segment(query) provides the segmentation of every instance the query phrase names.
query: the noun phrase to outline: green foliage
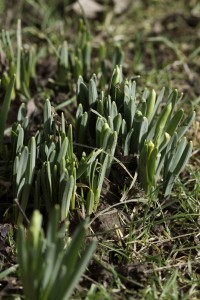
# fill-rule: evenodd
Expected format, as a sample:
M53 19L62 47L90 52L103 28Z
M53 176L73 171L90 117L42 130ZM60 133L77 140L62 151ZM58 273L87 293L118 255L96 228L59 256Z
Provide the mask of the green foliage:
M86 25L80 20L75 47L70 50L68 43L64 41L58 52L57 84L65 86L74 74L77 79L77 99L78 107L76 112L75 137L73 137L72 126L66 126L63 114L61 118L61 125L57 120L56 114L52 109L49 99L44 104L43 130L37 133L27 142L28 125L29 121L26 115L26 107L22 104L18 113L18 123L13 125L12 132L13 184L14 195L18 200L23 211L26 211L30 198L33 198L34 208L40 208L44 204L49 214L56 203L61 205L61 220L68 216L69 210L84 205L86 213L90 214L97 209L101 193L104 178L109 176L116 150L124 156L136 155L138 159L137 171L140 184L147 194L158 191L161 186L165 197L169 196L175 180L182 170L190 157L192 149L192 142L188 142L183 136L194 119L195 112L183 120L183 109L175 110L180 99L175 89L164 101L164 88L157 97L155 90L149 92L146 88L141 96L136 98L136 82L123 79L122 67L116 66L109 82L105 63L107 48L102 44L100 48L100 62L97 75L93 74L88 83L84 83L83 76L87 78L91 70L91 55L90 34ZM21 21L19 20L17 26L17 39L16 56L8 32L2 32L2 49L7 57L9 64L8 72L4 71L2 75L2 86L7 91L1 113L3 121L0 130L0 138L2 146L3 134L11 99L15 97L15 91L20 91L26 98L30 97L29 86L31 78L35 76L35 67L36 59L35 52L31 47L27 50L22 48ZM113 64L123 62L123 53L117 44L113 56ZM85 145L89 145L97 150L85 153ZM19 223L22 221L22 215L15 210L15 216ZM12 73L16 73L16 84L14 89L14 78ZM99 87L104 89L99 94ZM74 140L77 146L74 150Z
M12 218L21 224L35 208L45 213L45 227L48 219L51 234L43 234L40 214L35 213L29 229L20 229L19 235L24 237L21 241L21 256L20 269L25 295L11 295L16 281L5 278L17 270L18 265L8 268L11 254L15 252L14 242L10 243L10 236L6 237L6 228L0 226L1 257L0 274L3 288L0 294L9 293L8 299L18 297L53 298L63 297L66 280L69 289L71 280L79 275L79 265L70 262L76 252L68 251L69 241L67 227L62 223L78 216L85 217L96 212L91 222L93 233L101 236L98 251L92 265L90 277L95 280L89 290L86 276L86 287L78 291L74 298L97 299L133 298L158 299L199 297L197 259L198 255L199 179L199 172L194 173L198 163L198 149L193 151L192 164L181 176L181 180L176 180L192 153L192 142L186 139L187 131L195 116L194 111L190 114L182 109L189 98L189 105L198 110L198 89L199 50L197 36L191 34L198 31L199 6L196 0L187 3L171 2L167 9L165 1L128 1L124 12L120 11L119 1L113 1L113 5L108 1L90 1L100 5L100 12L96 13L97 18L87 21L87 10L82 10L84 21L78 21L78 14L74 12L74 1L64 0L23 0L19 3L0 1L0 11L4 12L0 21L4 27L16 26L17 15L23 19L17 23L17 30L2 31L0 38L0 69L1 73L0 144L0 192L1 200L0 215L6 223ZM185 95L180 105L178 91L168 92L175 86L183 88ZM79 229L76 245L82 240L76 259L80 259L84 241ZM117 218L107 224L112 207L120 217L120 227ZM123 71L127 77L134 74L131 80L124 80L121 67L124 57L122 49L127 52ZM122 194L121 201L111 206L106 201L112 194L114 202ZM195 132L189 132L194 138L194 146L198 143L198 127ZM105 270L96 275L92 271L96 264ZM135 179L139 182L149 197L140 199L143 194ZM140 88L136 87L137 71L140 75ZM70 257L67 263L62 260L67 250ZM51 214L56 203L60 205L60 210ZM158 90L163 86L167 87L159 93L153 91L152 86ZM106 208L100 211L101 196ZM132 184L124 174L124 169L132 180ZM71 277L67 279L66 264ZM175 180L177 188L171 193ZM17 114L17 122L12 124L13 119ZM184 30L184 35L179 34L180 28ZM15 115L15 109L19 106L19 112ZM99 220L102 224L99 232L98 228ZM137 274L137 283L132 274ZM61 223L55 222L54 215ZM141 86L146 87L141 93ZM181 255L181 263L177 259ZM123 170L117 167L117 162ZM149 201L153 196L155 201Z
M146 88L140 100L136 99L136 83L129 80L123 80L122 75L122 70L117 66L114 70L109 87L108 91L102 93L100 97L97 96L97 83L94 74L87 87L80 76L78 81L77 94L77 100L79 104L76 118L78 134L81 131L80 140L78 135L78 142L87 144L88 140L85 134L87 132L95 147L101 148L110 155L106 174L108 177L116 147L125 155L137 155L138 159L138 165L137 169L140 183L147 194L150 194L159 188L161 178L163 182L162 189L165 197L169 196L175 180L182 170L190 157L192 149L192 142L188 142L183 136L193 121L195 116L195 111L187 118L183 119L183 109L175 110L180 99L176 90L173 91L164 102L164 88L157 97L155 90L149 92ZM100 157L100 162L104 156L103 152ZM94 132L94 124L96 124L96 132ZM82 124L82 131L80 129L79 124Z
M99 59L97 60L95 65L92 65L93 59L93 53L96 49L91 42L91 36L89 31L85 23L80 19L79 26L77 32L77 37L76 42L71 48L65 40L58 50L57 71L56 82L58 85L65 86L69 85L69 81L73 78L77 80L82 80L79 76L89 79L91 75L95 70L100 82L100 85L103 89L107 83L107 79L108 75L111 71L117 64L120 65L123 63L123 53L121 49L120 45L111 46L111 51L103 44L100 45L99 50ZM109 56L112 56L112 63L110 68L106 62L106 60L110 59ZM94 77L90 80L97 81ZM83 85L80 90L84 89Z
M18 20L16 34L16 41L12 43L9 32L3 30L1 35L0 42L0 51L4 57L8 60L8 70L4 70L2 74L2 86L5 92L6 88L7 89L9 82L14 74L16 74L15 88L12 91L12 95L11 99L14 100L16 95L16 91L20 92L27 99L31 98L30 91L30 84L31 78L35 78L36 58L36 52L34 46L29 46L23 47L22 41L21 26L21 20ZM17 45L16 50L14 46L15 42Z
M98 93L98 81L96 75L93 75L88 84L88 86L80 76L77 83L77 98L78 106L76 114L75 135L75 149L72 125L66 125L64 115L61 116L61 122L57 120L57 114L52 108L49 100L45 101L43 119L43 130L37 132L28 140L24 138L28 132L28 121L24 104L20 107L18 115L18 123L13 124L12 133L12 145L11 143L13 162L13 189L14 197L17 198L23 211L29 206L30 201L34 202L34 207L39 209L44 205L49 215L56 202L61 206L61 219L68 217L69 210L79 207L83 207L88 215L97 210L103 184L104 178L109 176L116 150L120 152L125 156L134 155L138 157L137 169L139 182L146 193L150 195L156 190L158 192L161 186L165 197L170 195L175 180L183 169L191 155L192 147L192 142L188 142L183 136L195 117L194 112L184 120L182 109L176 111L177 104L180 99L176 90L170 94L164 103L164 90L157 96L154 90L149 93L146 88L140 100L136 98L136 83L129 80L123 80L122 69L117 66L114 70L108 90ZM1 114L2 114L1 139L2 140L14 82L14 76L8 86ZM15 218L20 224L23 218L22 214L15 208ZM85 153L84 145L89 145L97 150Z
M61 208L61 221L68 217L70 207L74 209L83 204L88 215L97 209L104 179L111 165L111 159L114 154L113 149L110 150L109 154L105 155L101 149L92 151L87 156L85 152L81 153L80 160L76 155L73 143L73 138L72 125L67 126L63 114L61 119L61 123L57 123L57 115L52 109L50 102L47 100L44 106L43 129L30 139L27 146L24 137L26 136L27 126L22 111L23 107L21 107L18 114L21 125L18 123L13 125L12 134L12 148L14 160L13 169L13 185L14 197L17 198L22 209L26 211L28 204L32 199L35 208L39 209L45 205L48 215L57 202ZM22 214L16 210L15 214L19 224L22 220ZM81 199L79 203L78 199Z
M170 195L174 182L186 164L192 152L192 142L188 142L183 136L195 117L195 112L184 119L182 109L176 111L177 104L180 99L176 90L170 94L164 104L164 88L157 97L154 89L149 93L146 88L140 100L136 98L136 83L129 80L123 80L122 69L117 66L114 71L107 91L102 91L99 97L98 88L98 81L96 75L93 75L88 84L88 86L80 76L77 83L77 98L78 106L76 114L75 135L76 146L74 149L74 141L72 125L66 125L64 115L61 116L61 122L57 120L57 114L52 108L49 100L45 101L43 119L43 130L37 132L28 140L24 138L28 132L28 119L26 115L26 109L22 103L18 113L18 123L13 124L12 133L12 156L14 161L13 168L13 187L14 197L18 199L21 208L25 212L32 198L35 208L40 209L44 204L49 215L56 202L61 206L61 219L68 217L69 209L74 209L81 206L85 208L85 213L89 215L97 209L101 193L104 178L109 176L116 150L120 152L125 156L134 155L138 157L137 169L139 182L147 194L159 191L161 186L165 197ZM1 113L2 117L1 136L2 140L14 82L14 76L8 87ZM15 217L20 224L23 218L22 214L15 208ZM97 149L91 152L84 150L85 144Z
M19 266L19 270L25 296L27 300L37 300L53 299L68 300L80 278L84 272L95 249L95 242L90 242L87 247L83 248L87 226L87 222L81 223L76 230L71 239L66 236L66 227L65 223L59 224L60 211L57 206L52 212L46 235L44 233L42 227L42 216L38 211L34 211L28 230L27 230L21 225L18 231L17 242L17 255Z
M0 151L2 151L3 145L4 132L8 115L8 111L9 112L12 95L12 93L15 81L15 77L14 74L9 82L8 87L7 87L3 103L1 108L0 115L0 121L1 119L0 126Z

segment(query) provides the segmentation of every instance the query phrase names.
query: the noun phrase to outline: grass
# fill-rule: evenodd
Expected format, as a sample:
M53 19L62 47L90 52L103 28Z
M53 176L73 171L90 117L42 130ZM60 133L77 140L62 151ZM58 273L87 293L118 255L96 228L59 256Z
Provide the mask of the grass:
M82 11L79 15L74 11L72 1L41 1L23 0L17 4L3 1L0 7L0 27L9 31L12 49L0 43L0 72L12 77L12 50L15 56L17 86L10 105L0 162L0 215L2 219L0 226L0 296L4 299L25 299L16 254L16 236L19 231L18 223L23 220L24 227L28 226L18 210L23 210L29 222L34 208L39 208L43 216L43 227L45 232L53 203L62 203L61 224L67 218L65 241L73 235L74 230L88 213L92 212L85 242L88 244L93 239L97 241L97 248L85 272L70 299L200 299L199 238L199 198L200 190L199 149L200 93L198 84L200 63L199 54L200 8L197 0L169 2L167 6L165 1L133 1L123 13L117 14L113 6L109 1L102 1L102 10L91 19ZM76 87L78 76L82 75L87 85L92 74L96 72L99 83L98 90L108 88L109 81L116 63L122 63L125 76L137 80L137 100L145 87L159 91L165 86L167 93L176 88L184 94L179 105L185 112L196 111L196 118L187 133L188 140L192 139L194 146L189 162L176 181L172 191L166 199L161 192L147 196L143 191L136 179L134 158L130 155L127 160L116 152L113 162L113 167L109 177L105 178L97 210L93 211L96 182L100 179L101 164L93 160L91 168L93 176L81 175L75 190L73 183L76 178L75 170L78 164L84 167L84 159L90 162L89 152L95 148L90 139L86 144L80 133L78 145L70 143L70 131L67 124L72 124L73 131L76 126ZM34 137L28 146L29 138L38 131L42 132L44 110L45 135L40 137L48 148L55 143L59 149L57 169L61 172L46 183L46 179L49 175L49 165L45 163L47 150L42 148L35 168L44 172L41 188L34 187L32 182L33 158L29 157L26 170L29 174L26 189L19 206L14 205L14 197L20 198L20 180L17 184L12 176L15 155L20 161L20 143L17 147L13 142L21 129L12 126L17 119L24 131L24 143L27 147L23 154L34 152ZM76 210L71 210L71 203L67 197L70 193L76 200ZM4 99L6 80L5 75L0 92L0 99ZM65 150L70 159L63 168L62 156ZM18 22L18 45L16 35L18 17L21 19L21 32ZM66 168L71 171L60 179L59 175ZM48 97L56 111L52 110L45 101ZM101 152L94 155L103 161L105 153ZM65 138L60 133L60 127L66 127ZM64 189L68 185L64 198L59 189ZM35 140L38 148L40 138L36 136ZM24 68L20 74L19 56L20 62ZM19 47L21 37L24 50ZM83 246L76 252L84 253ZM30 117L27 124L26 113ZM48 200L51 194L52 205ZM15 167L17 176L19 168ZM82 157L82 151L87 152ZM60 198L68 200L62 202ZM96 115L98 110L93 109ZM72 154L76 153L77 159Z

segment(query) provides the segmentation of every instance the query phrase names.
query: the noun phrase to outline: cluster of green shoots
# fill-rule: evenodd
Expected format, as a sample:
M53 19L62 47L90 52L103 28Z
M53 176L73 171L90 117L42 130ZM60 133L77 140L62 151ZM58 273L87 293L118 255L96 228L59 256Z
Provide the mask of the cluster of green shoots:
M192 142L187 142L184 134L195 117L194 111L188 117L184 118L182 109L174 110L180 99L176 90L169 95L165 103L162 102L164 91L163 89L157 97L154 89L150 93L145 89L140 101L136 99L136 83L131 81L123 81L120 68L116 67L113 74L108 91L102 93L98 97L96 78L94 74L87 87L80 76L77 85L77 96L78 106L76 114L75 134L73 134L72 125L67 125L63 113L59 123L57 119L57 114L53 111L49 99L44 103L43 128L39 130L27 141L29 123L23 103L18 112L18 122L12 126L11 143L13 162L13 189L14 197L18 199L22 209L26 211L29 202L34 203L34 207L40 209L44 204L49 214L57 202L61 207L61 219L68 217L69 209L83 208L86 216L97 210L104 179L109 175L115 155L116 147L124 156L135 155L138 161L136 171L138 175L138 181L148 196L161 190L165 198L170 195L175 180L189 159L192 149ZM10 81L4 103L8 111L8 94L11 95L14 82L14 76ZM23 216L16 211L16 218L20 224ZM87 144L95 150L89 151L83 151ZM3 118L6 114L3 106L1 113Z
M86 26L82 20L80 20L76 42L74 45L68 45L67 41L63 41L62 45L58 49L54 48L55 54L57 58L57 71L54 79L51 78L51 82L57 87L64 87L69 90L74 80L78 80L79 76L84 76L84 78L88 78L88 74L91 74L91 71L97 73L100 78L100 86L104 87L108 80L108 72L115 67L116 64L121 65L123 62L123 53L120 46L117 43L114 47L112 55L112 63L108 65L107 61L110 55L107 51L106 45L102 43L99 48L98 59L93 67L91 65L92 57L95 50L91 45L90 39L91 38ZM11 99L14 100L17 92L26 102L31 98L31 82L36 80L36 66L38 61L43 55L36 46L27 44L23 47L21 28L21 20L18 20L16 34L16 38L13 44L11 40L9 32L3 30L0 39L0 56L2 57L2 61L6 61L6 67L2 69L1 83L3 91L6 91L10 80L15 73L16 78L15 83L12 93Z
M164 87L157 97L155 90L149 91L145 88L142 95L137 95L136 90L136 82L129 80L123 80L122 75L122 70L117 66L114 70L107 92L102 92L98 97L97 88L97 79L95 75L90 79L88 86L84 83L82 77L79 78L77 86L77 100L79 104L77 111L77 141L81 144L88 143L86 133L93 142L93 146L97 148L102 148L104 152L109 154L110 158L107 169L107 176L111 165L115 151L117 146L124 156L135 155L138 160L137 170L139 182L148 196L161 190L165 198L170 195L175 180L183 169L191 154L192 148L192 141L188 142L184 135L187 130L193 121L195 116L195 112L184 118L184 113L183 109L176 109L181 98L176 90L172 91L164 102ZM100 156L100 162L103 163L104 156Z
M36 58L34 49L22 50L20 21L18 22L17 37L17 54L16 59L9 36L5 31L2 35L2 45L7 48L7 59L10 67L1 74L1 85L5 95L0 114L0 144L1 160L11 161L12 197L18 201L20 209L14 207L14 217L17 223L21 224L24 216L22 212L26 213L28 209L45 209L50 219L46 238L41 228L42 218L38 211L34 212L30 226L26 235L24 227L19 228L17 247L20 273L27 299L54 299L54 295L60 299L67 299L84 270L94 250L94 243L90 243L88 249L83 251L79 254L84 240L85 224L81 224L66 249L63 244L64 226L58 232L59 222L68 219L70 210L81 209L85 217L89 216L97 210L105 178L108 178L114 162L116 162L116 153L126 156L134 155L138 161L133 175L138 174L137 179L148 197L156 197L160 193L165 197L169 197L175 181L185 166L192 152L192 142L187 140L184 135L193 121L195 116L194 111L185 118L183 109L178 109L178 104L181 99L176 89L165 97L163 88L159 94L152 90L144 89L143 95L137 94L135 81L123 79L121 67L116 66L110 79L107 75L105 61L105 48L101 47L98 74L94 74L86 84L83 79L91 69L91 50L87 32L81 22L79 34L79 44L75 50L69 54L68 46L65 41L58 52L58 70L55 84L66 85L67 80L71 80L73 73L77 79L77 87L76 91L77 105L75 125L67 124L63 112L60 121L52 108L50 101L45 99L43 114L43 121L38 131L30 132L30 121L26 114L26 106L23 102L20 106L17 117L17 122L13 124L11 132L11 144L8 150L4 144L4 132L11 102L16 96L16 92L22 94L27 100L30 96L30 79L36 76L35 71ZM122 61L122 53L116 48L114 63ZM61 209L54 208L57 203Z
M39 211L35 210L30 223L28 233L22 225L18 231L17 248L17 252L20 272L26 299L41 300L50 299L54 300L55 299L67 300L71 295L86 267L95 249L95 242L92 241L83 249L87 226L87 222L82 223L77 229L70 240L66 231L65 223L61 224L59 223L60 217L59 207L56 206L51 213L46 235L45 236L42 227L42 216Z

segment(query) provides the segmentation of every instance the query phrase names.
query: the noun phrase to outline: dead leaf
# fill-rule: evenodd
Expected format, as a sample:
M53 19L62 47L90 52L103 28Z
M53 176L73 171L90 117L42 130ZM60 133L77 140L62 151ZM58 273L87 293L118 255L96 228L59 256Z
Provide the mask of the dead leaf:
M0 249L1 253L2 251L6 252L6 247L7 247L6 243L6 239L8 236L10 225L6 223L7 224L0 224Z
M114 11L116 14L120 14L124 12L129 7L131 3L130 0L113 0L114 4Z
M37 106L36 106L33 98L32 98L28 101L27 106L27 116L30 117L33 113L37 111Z
M0 235L4 238L5 238L9 231L9 229L10 225L6 223L7 224L0 224Z
M82 10L84 10L84 12L87 18L91 18L91 19L96 17L96 15L104 10L104 7L100 4L93 0L79 0L72 6L74 11L78 14L82 14Z

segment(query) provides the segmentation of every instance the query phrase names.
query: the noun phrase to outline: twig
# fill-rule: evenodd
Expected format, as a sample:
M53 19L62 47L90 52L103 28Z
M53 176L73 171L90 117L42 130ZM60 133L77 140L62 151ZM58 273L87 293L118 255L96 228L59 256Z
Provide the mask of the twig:
M16 198L15 197L14 201L18 208L20 212L24 218L24 219L26 222L28 226L30 223L29 219L28 218L22 208L20 204L19 203L18 199Z

